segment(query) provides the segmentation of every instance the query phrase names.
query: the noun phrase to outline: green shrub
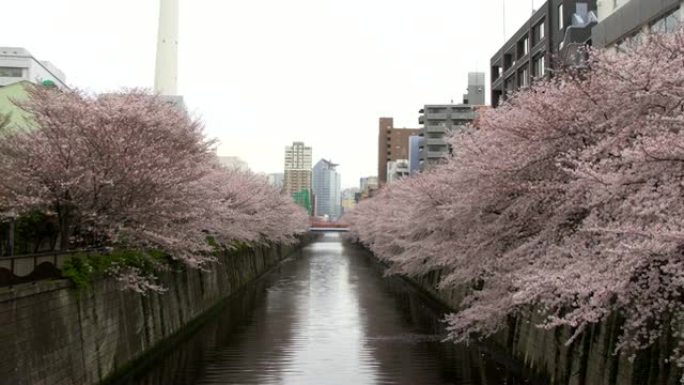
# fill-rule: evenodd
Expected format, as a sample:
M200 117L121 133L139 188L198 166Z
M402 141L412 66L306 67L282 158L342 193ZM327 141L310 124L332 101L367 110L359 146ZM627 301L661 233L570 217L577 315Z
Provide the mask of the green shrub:
M166 262L167 256L164 252L157 250L140 250L118 249L110 252L92 253L82 253L76 254L67 260L62 269L62 276L72 281L79 289L88 288L94 279L99 278L106 275L113 266L124 266L135 267L148 274L155 275L161 265Z

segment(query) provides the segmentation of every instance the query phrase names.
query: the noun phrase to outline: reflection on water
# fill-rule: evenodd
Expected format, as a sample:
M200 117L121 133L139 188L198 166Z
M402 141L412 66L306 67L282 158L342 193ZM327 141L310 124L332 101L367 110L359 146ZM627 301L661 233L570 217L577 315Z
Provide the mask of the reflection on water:
M396 278L383 278L380 267L364 250L343 242L336 233L328 233L262 279L229 299L221 310L197 332L141 372L133 374L122 383L158 385L179 384L406 384L512 384L529 384L513 366L498 363L475 347L468 348L441 342L444 336L440 323L441 313L413 288Z

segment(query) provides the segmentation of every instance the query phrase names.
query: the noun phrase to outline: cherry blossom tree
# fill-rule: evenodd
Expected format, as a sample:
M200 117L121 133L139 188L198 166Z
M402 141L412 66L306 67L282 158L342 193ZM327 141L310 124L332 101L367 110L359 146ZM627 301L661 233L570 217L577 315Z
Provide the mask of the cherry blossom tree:
M85 234L97 239L100 245L126 248L163 250L173 258L191 267L204 268L214 260L208 237L214 237L229 246L236 242L248 242L253 244L294 242L294 235L305 230L305 214L262 179L248 173L233 172L220 168L213 150L213 142L204 136L201 123L176 106L158 97L139 90L93 96L81 92L34 87L29 90L30 98L19 105L32 116L32 127L8 134L0 142L0 206L17 213L39 210L55 214L59 219L62 250L67 248ZM117 268L122 282L137 290L154 289L158 287L136 268L121 266Z
M161 228L182 220L191 213L192 204L187 198L191 194L190 183L203 177L206 172L202 165L212 158L211 142L204 139L201 125L174 106L140 91L91 97L77 91L67 92L35 86L30 92L30 100L19 105L33 116L35 129L28 129L4 139L0 144L0 155L2 159L4 198L18 209L44 208L55 212L59 216L63 248L67 247L74 226L89 227L115 240L123 228L144 228L151 238Z
M681 347L684 283L684 193L684 140L681 132L684 121L684 31L668 35L650 35L628 50L589 51L586 69L567 70L514 95L502 107L484 112L477 129L472 127L452 134L450 141L454 154L442 165L420 175L388 185L376 197L362 203L344 219L351 223L352 235L381 258L390 262L393 271L415 277L438 270L441 288L465 288L468 294L458 312L448 317L451 336L457 342L492 334L504 326L508 317L540 309L546 316L540 327L571 326L576 332L569 343L587 327L617 312L624 320L618 350L630 354L651 344L668 332L681 343L672 355L683 365Z

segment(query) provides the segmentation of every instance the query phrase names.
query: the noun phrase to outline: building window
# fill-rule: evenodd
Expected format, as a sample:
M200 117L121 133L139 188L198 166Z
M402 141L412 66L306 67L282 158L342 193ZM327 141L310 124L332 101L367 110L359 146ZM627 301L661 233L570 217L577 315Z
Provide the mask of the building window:
M510 77L506 79L504 87L506 91L507 92L511 92L515 90L515 85L514 78L515 77L511 76Z
M536 45L538 44L544 39L545 35L545 24L544 20L543 20L534 26L533 31L533 44Z
M516 61L515 60L514 52L512 53L506 53L504 56L504 71L506 71L515 65Z
M563 30L564 26L563 6L563 4L560 4L558 8L558 16L559 30Z
M541 56L536 57L533 63L533 68L534 76L540 78L544 76L545 74L545 56L543 55L539 55Z
M496 80L501 77L502 73L502 69L500 66L496 65L497 66L492 66L492 72L491 77L492 75L492 80Z
M518 42L518 59L519 59L525 56L529 51L529 38L526 36Z
M528 85L529 76L529 72L527 67L524 67L518 74L518 87L520 88L527 87Z
M0 77L22 77L23 72L22 68L10 67L0 67Z

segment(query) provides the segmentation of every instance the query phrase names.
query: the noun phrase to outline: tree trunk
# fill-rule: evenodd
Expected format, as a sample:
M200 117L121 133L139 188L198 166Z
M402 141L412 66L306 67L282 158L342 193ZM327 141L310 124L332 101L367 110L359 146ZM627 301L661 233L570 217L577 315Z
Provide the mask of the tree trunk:
M58 211L59 224L59 228L60 244L59 250L63 251L68 249L69 245L70 227L70 210L62 206Z
M13 256L14 254L15 231L15 218L11 217L9 224L8 239L8 246L9 256Z

